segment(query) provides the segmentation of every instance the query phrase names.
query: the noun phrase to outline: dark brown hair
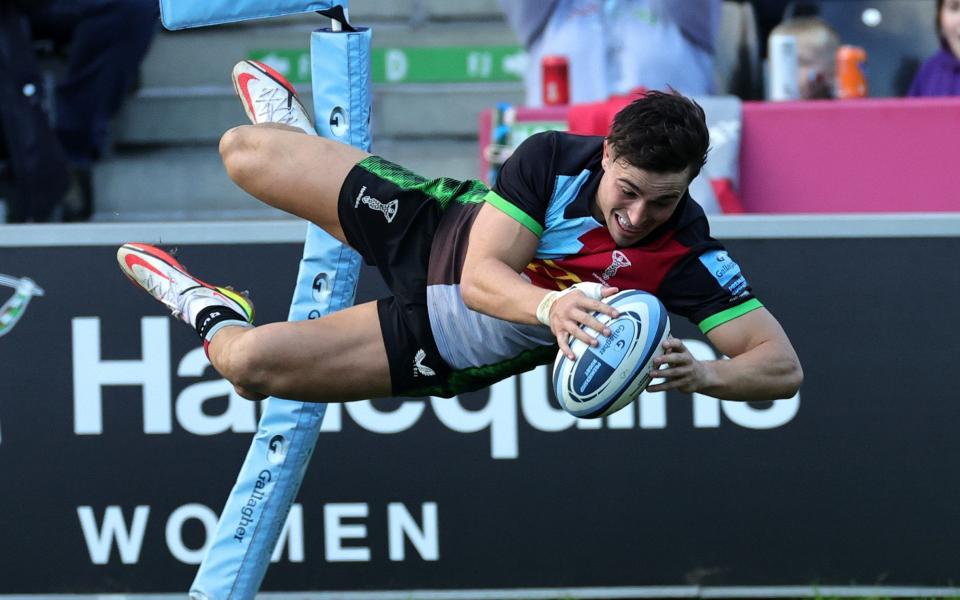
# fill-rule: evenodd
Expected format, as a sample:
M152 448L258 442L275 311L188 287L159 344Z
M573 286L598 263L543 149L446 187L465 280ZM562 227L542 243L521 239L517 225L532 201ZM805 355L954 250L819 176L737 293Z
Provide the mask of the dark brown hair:
M690 180L697 176L705 163L709 146L709 133L702 107L694 101L672 90L670 92L650 91L619 111L614 118L607 140L615 159L625 161L633 167L659 173L676 173L689 169Z

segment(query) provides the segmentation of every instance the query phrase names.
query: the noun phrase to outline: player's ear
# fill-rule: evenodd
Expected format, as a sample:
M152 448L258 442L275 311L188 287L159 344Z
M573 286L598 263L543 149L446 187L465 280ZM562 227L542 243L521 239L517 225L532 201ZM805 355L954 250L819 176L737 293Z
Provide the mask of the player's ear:
M604 170L609 170L610 158L610 150L607 138L604 138L603 142L602 165L601 165Z

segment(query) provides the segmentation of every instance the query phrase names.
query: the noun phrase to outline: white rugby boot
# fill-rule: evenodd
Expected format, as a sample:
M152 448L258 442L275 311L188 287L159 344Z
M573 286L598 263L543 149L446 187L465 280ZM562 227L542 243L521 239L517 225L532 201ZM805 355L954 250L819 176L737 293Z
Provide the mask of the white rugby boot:
M313 124L294 87L280 73L263 63L251 60L245 60L236 64L232 72L232 79L235 90L240 99L248 118L255 124L264 123L281 123L296 127L311 135L317 135Z
M121 269L130 280L166 306L178 318L195 328L206 344L219 329L228 325L252 326L254 311L253 305L249 298L228 288L213 286L191 276L181 264L169 254L151 245L138 243L126 243L118 249L117 258Z

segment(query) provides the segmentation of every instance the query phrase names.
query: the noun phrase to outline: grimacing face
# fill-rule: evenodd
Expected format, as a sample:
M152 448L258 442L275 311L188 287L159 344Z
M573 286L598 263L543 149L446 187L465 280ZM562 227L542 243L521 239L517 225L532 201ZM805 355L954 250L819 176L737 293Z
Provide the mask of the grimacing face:
M604 224L619 247L629 246L641 240L670 218L687 189L690 182L687 170L675 173L656 173L632 166L624 160L615 158L610 147L604 142L602 165L604 170L596 196L593 215L597 221Z
M945 0L939 16L940 22L941 35L946 41L954 56L960 58L960 0Z

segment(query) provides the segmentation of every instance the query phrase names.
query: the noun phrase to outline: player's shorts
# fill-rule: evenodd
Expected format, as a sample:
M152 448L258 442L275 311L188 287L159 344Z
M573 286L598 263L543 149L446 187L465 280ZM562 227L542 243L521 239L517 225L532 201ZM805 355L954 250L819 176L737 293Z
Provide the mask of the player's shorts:
M348 244L358 252L367 264L377 267L393 296L377 301L378 314L389 363L392 391L395 396L454 395L459 391L447 386L451 369L441 357L432 334L426 296L428 265L433 238L445 210L435 193L439 189L449 190L464 184L450 179L429 180L376 156L370 156L359 163L348 173L340 192L338 207L339 220Z

